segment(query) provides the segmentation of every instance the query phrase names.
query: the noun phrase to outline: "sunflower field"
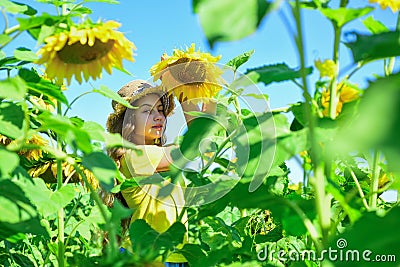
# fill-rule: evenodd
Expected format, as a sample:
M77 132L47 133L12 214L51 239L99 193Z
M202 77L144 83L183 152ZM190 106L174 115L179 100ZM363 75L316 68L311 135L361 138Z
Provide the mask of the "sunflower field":
M196 50L195 45L163 55L163 60L148 72L157 80L159 71L175 63L208 62L193 68L197 71L205 66L200 82L220 83L221 87L196 86L204 97L215 96L218 101L217 114L204 116L200 113L178 140L181 153L175 155L175 165L161 175L174 181L185 179L187 185L188 243L181 246L186 229L178 219L165 233L156 232L143 219L132 222L127 233L121 221L130 217L133 212L118 201L107 207L105 199L127 187L137 185L137 181L122 174L106 151L115 148L135 149L135 145L123 140L119 134L107 132L101 124L67 113L86 93L70 100L66 95L72 82L83 84L102 79L102 73L130 72L124 68L124 61L135 62L135 40L130 41L117 29L122 25L115 20L93 21L89 17L96 15L85 5L89 2L100 2L105 6L119 3L115 0L48 0L22 1L0 0L3 23L0 43L0 266L163 266L162 261L173 252L181 252L191 267L326 266L400 266L400 112L400 76L396 61L400 53L400 18L395 25L387 25L373 17L375 9L389 9L395 14L399 14L400 4L398 0L305 0L272 1L260 0L193 0L191 4L211 51L216 43L231 44L256 32L262 21L274 13L280 13L294 44L297 66L291 67L283 62L269 63L241 72L250 58L256 56L253 51L238 51L237 56L220 65L219 58ZM310 60L305 52L305 15L316 12L330 22L333 35L331 41L332 57ZM272 110L267 107L268 95L260 89L249 92L249 88L267 88L277 83L293 84L303 96L287 107ZM100 86L89 91L128 107L129 103L108 87ZM382 72L365 75L367 86L360 86L352 79L371 64L378 64ZM175 85L175 94L196 99L191 87ZM288 161L295 161L300 170L297 184L291 181ZM249 98L266 104L257 111L245 106L243 100ZM26 48L17 38L26 33L38 45ZM130 236L133 250L121 251L121 236ZM195 170L184 169L187 163L198 159L202 168ZM176 67L181 79L190 78L190 69ZM340 64L342 53L351 55L351 67ZM34 8L37 3L49 6L50 13ZM350 25L357 23L365 29L358 33ZM142 178L148 183L159 183L151 176ZM159 191L166 195L171 190L167 186ZM387 200L386 193L394 195L395 199Z

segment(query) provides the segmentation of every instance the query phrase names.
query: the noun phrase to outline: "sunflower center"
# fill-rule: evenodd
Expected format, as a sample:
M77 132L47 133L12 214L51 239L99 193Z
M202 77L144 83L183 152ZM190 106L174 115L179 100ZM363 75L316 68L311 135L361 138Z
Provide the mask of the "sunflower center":
M187 58L181 58L170 66L170 71L173 77L179 81L185 84L190 83L200 83L205 81L206 77L206 68L205 63L197 60L190 60Z
M110 40L105 43L102 42L96 38L93 46L90 46L87 44L82 45L79 41L71 45L66 45L57 53L59 58L64 62L68 64L85 64L101 58L107 54L112 48L114 44L115 40Z

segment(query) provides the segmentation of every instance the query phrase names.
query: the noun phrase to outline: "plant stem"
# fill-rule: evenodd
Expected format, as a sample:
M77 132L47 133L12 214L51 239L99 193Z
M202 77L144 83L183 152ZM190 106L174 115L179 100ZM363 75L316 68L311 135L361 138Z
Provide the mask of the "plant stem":
M325 188L324 163L320 160L319 149L315 133L315 115L313 114L312 103L312 99L310 95L307 83L305 67L305 50L302 30L300 6L300 1L296 0L296 4L292 10L294 18L296 22L297 31L296 42L300 61L301 75L303 87L303 95L305 99L305 109L308 121L309 137L311 145L310 154L313 164L314 177L313 181L315 190L315 199L320 226L322 233L322 249L328 245L328 235L330 227L330 198L326 195Z
M346 164L347 167L350 173L352 178L355 183L358 190L359 194L362 199L364 205L367 210L371 209L370 208L368 204L365 196L363 191L362 190L361 186L354 172L349 165Z
M316 206L322 237L322 243L325 249L327 247L329 240L329 233L331 224L330 215L330 211L331 207L330 202L330 197L327 195L325 190L326 184L324 172L324 162L320 162L314 169L314 184L315 196Z
M64 237L65 233L64 232L64 210L65 209L61 208L58 211L58 239L57 237L58 243L58 266L61 267L65 266L65 256ZM57 191L61 190L63 186L62 160L58 159L57 160ZM57 133L57 146L58 150L62 150L62 141L59 135ZM61 103L60 101L57 101L57 114L60 115L62 114L62 110Z
M89 181L88 181L86 176L77 163L74 163L74 168L82 179L83 179L90 192L93 199L97 205L104 220L106 225L106 230L108 231L109 235L110 245L108 246L109 250L109 254L106 256L111 257L109 256L114 257L117 255L117 245L118 247L115 230L116 228L110 220L110 219L107 215L107 213L103 203L98 194Z
M74 103L80 98L90 93L93 93L93 91L89 91L85 92L81 94L74 99L73 100L69 105L67 108L64 113L64 115L65 117L67 113L71 108L72 104Z
M293 209L300 217L310 236L315 246L318 253L320 253L323 249L318 237L318 233L315 227L312 222L307 216L304 212L295 202L291 201L287 201L287 205Z
M377 200L378 194L379 180L380 168L379 164L380 160L380 155L381 157L380 151L376 150L375 152L373 166L370 188L370 192L369 205L371 210L375 210L377 207Z
M337 103L338 105L339 96L337 93L337 80L339 69L339 48L341 32L341 28L339 27L334 26L334 37L333 58L334 63L335 61L336 66L336 70L334 76L331 81L330 86L330 97L329 110L329 114L331 119L335 119L336 117Z

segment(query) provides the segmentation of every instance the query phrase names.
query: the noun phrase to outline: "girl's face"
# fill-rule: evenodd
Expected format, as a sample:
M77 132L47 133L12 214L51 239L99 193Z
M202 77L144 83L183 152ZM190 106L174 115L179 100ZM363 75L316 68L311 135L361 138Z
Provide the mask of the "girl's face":
M128 110L125 116L129 116L129 121L131 121L134 126L133 132L131 136L131 141L137 144L154 144L154 140L162 137L164 131L166 119L164 113L164 108L161 101L160 102L160 97L156 94L149 94L135 101L132 105L138 108Z

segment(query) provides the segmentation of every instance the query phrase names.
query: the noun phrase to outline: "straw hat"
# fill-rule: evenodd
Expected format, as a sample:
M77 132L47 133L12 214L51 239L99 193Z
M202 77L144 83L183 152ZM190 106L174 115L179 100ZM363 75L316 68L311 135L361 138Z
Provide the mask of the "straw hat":
M126 100L130 103L145 96L149 94L158 94L162 103L164 108L164 112L165 116L169 116L174 108L174 98L173 94L169 94L163 91L160 86L154 86L144 80L133 80L122 87L117 93ZM126 107L123 105L113 100L112 105L114 112L109 115L106 123L107 129L110 133L122 133L122 128Z

